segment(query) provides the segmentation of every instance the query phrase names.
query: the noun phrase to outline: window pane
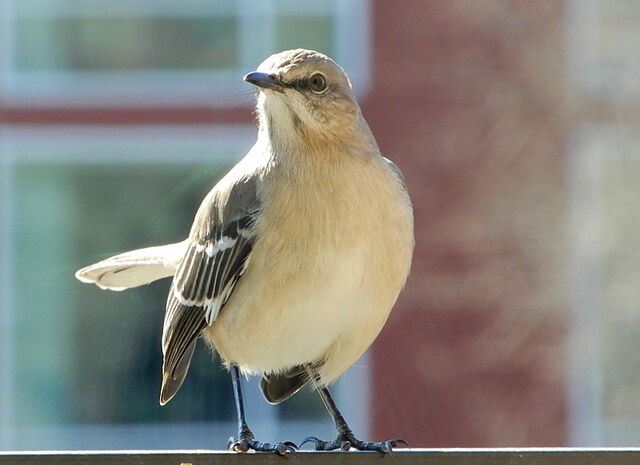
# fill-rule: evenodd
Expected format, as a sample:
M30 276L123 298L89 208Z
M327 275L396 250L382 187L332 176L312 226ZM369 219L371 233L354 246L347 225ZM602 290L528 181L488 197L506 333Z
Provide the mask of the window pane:
M279 16L276 20L276 50L282 50L300 48L305 48L319 51L334 57L333 30L333 18L329 16Z
M640 404L637 400L637 396L640 391L640 359L637 348L637 342L640 331L640 317L638 313L637 295L640 278L640 250L634 244L640 243L640 212L637 207L637 200L640 196L640 159L618 159L602 161L602 203L603 247L602 292L603 310L601 314L603 333L603 412L604 416L616 418L640 418Z
M15 243L15 339L16 394L15 413L19 426L62 423L115 423L173 421L220 421L233 416L233 403L229 380L218 363L212 364L210 351L201 343L186 383L169 408L159 406L157 401L161 376L160 338L168 280L163 281L125 293L103 292L92 286L78 286L72 275L76 267L124 250L183 239L202 196L227 168L225 164L215 164L204 168L186 165L136 165L132 166L19 164L14 169Z
M637 44L640 39L640 29L637 25L640 20L640 9L636 0L595 0L583 6L580 1L575 2L575 12L569 16L569 25L573 25L569 38L569 62L573 69L574 78L583 89L612 102L628 104L630 99L636 104L640 95L640 88L637 77L640 64L640 56L637 52Z
M302 390L282 404L278 412L280 418L284 420L324 420L328 418L326 411L319 396L310 383L302 389Z
M175 69L186 68L194 70L217 69L234 69L238 64L237 17L75 17L49 18L45 17L21 18L16 21L16 67L18 71L55 71L66 70L89 71L123 71L161 69Z
M640 389L640 356L636 346L640 328L640 315L637 302L638 284L640 280L640 252L636 244L640 241L640 212L637 207L637 199L640 194L640 143L638 128L631 126L584 125L576 132L572 168L572 196L574 231L571 240L574 248L573 269L575 309L573 360L575 375L573 390L577 418L587 420L573 425L575 431L594 443L616 446L625 446L639 441L640 410L636 395Z

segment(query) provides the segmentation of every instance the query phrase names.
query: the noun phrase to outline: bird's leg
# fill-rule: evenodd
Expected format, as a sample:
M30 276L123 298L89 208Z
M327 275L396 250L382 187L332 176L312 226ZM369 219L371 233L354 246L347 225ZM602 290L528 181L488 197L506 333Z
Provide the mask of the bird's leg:
M238 418L238 438L230 437L228 444L229 451L244 452L251 450L262 452L274 452L280 455L284 455L288 452L294 452L297 448L296 443L288 442L270 444L256 441L253 433L250 429L246 421L242 394L240 382L240 374L237 366L232 365L230 370L233 384L235 400Z
M324 441L314 437L308 437L299 445L301 446L308 442L314 443L316 450L326 451L339 449L345 451L352 449L364 451L375 451L383 453L392 452L393 448L402 445L407 445L406 441L401 439L397 439L379 442L367 442L357 439L349 426L337 407L328 389L320 385L320 379L315 367L307 366L307 369L318 391L325 406L333 418L338 434L337 438L332 441Z

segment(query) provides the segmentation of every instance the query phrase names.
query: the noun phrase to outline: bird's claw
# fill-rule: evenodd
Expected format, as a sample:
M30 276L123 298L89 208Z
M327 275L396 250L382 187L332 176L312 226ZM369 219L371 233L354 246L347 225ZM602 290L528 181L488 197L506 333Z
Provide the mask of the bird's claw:
M405 440L399 439L377 442L369 442L361 441L353 437L339 437L332 441L325 441L321 440L316 437L311 436L306 438L301 442L300 447L307 443L314 443L316 451L328 451L337 450L348 451L354 449L361 451L375 451L383 454L392 452L395 447L402 446L409 446Z
M391 442L393 447L398 447L396 446L401 445L405 447L410 447L409 443L406 441L402 439L395 439L387 442Z
M283 456L289 453L295 453L298 448L296 444L290 441L275 443L274 444L261 442L246 438L238 440L233 437L229 439L228 445L228 449L235 452L245 453L251 450L259 452L271 452Z

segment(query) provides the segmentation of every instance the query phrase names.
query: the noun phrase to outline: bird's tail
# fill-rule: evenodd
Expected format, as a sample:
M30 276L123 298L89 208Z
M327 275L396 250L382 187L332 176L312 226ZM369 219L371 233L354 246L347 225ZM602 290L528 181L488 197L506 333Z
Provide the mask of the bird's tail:
M118 291L150 283L156 280L174 275L186 251L187 241L178 243L130 251L111 257L76 271L75 277L82 282L93 283L103 289Z

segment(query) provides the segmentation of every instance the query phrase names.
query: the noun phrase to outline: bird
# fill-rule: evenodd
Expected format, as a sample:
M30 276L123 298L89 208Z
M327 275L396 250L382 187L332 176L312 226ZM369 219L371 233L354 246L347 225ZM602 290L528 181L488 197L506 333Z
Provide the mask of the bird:
M410 273L414 245L413 208L402 173L393 162L383 156L360 108L346 71L327 55L311 50L293 49L271 55L243 79L256 88L257 141L253 147L207 194L196 213L189 235L183 242L126 252L78 270L75 277L104 289L123 290L172 276L165 312L162 339L163 364L160 404L168 403L185 380L197 340L202 339L218 354L231 375L238 418L238 435L228 440L230 450L274 452L283 455L309 442L318 450L372 450L384 453L407 443L400 439L375 442L358 440L335 404L328 387L360 358L380 333ZM290 441L271 443L257 441L246 420L240 382L241 375L260 375L260 387L267 403L278 404L296 393L306 384L311 382L334 420L338 436L331 441L309 436L299 446Z

